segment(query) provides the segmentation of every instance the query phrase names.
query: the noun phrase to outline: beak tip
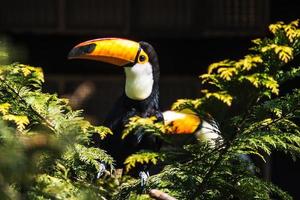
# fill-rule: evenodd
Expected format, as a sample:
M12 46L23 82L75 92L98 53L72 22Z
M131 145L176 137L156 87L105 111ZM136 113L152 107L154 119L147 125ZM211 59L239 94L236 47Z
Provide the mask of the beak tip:
M75 53L74 48L68 53L67 58L70 59L74 59L75 57Z
M68 59L74 59L79 58L84 55L87 55L91 53L95 50L96 46L96 44L92 43L90 44L82 45L80 44L76 46L72 49L71 50L68 55Z

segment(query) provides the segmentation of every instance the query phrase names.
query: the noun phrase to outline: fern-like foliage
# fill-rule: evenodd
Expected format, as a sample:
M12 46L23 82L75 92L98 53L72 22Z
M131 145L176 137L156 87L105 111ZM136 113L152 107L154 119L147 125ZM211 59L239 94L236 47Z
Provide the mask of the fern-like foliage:
M94 126L82 118L82 110L74 111L68 104L68 100L60 98L56 95L42 92L43 74L41 69L21 64L0 65L0 196L5 199L151 199L147 192L151 189L158 189L178 199L293 199L287 193L271 183L260 178L259 168L245 158L245 153L265 160L267 155L271 155L273 150L280 150L290 155L295 159L300 155L300 132L299 128L300 106L300 90L296 89L284 95L280 90L281 84L300 76L299 66L291 62L300 53L300 31L297 20L288 24L280 22L269 26L272 37L253 40L251 53L238 60L224 60L210 65L206 74L200 75L200 80L203 84L200 97L196 99L180 99L172 105L172 111L190 110L201 118L209 112L219 123L223 140L219 145L212 146L209 142L197 141L193 134L172 134L172 128L162 123L157 123L154 117L146 118L132 117L125 129L122 138L134 133L153 134L164 141L160 152L141 151L129 156L125 162L127 166L125 171L129 171L140 163L151 163L159 166L160 172L150 177L142 195L139 180L128 176L119 177L118 173L113 173L113 158L101 149L93 147L92 134L98 134L103 140L107 134L112 134L108 128L101 126ZM108 167L100 179L96 179L96 175L101 169L101 162Z
M164 169L159 173L150 177L148 182L147 189L159 189L179 199L293 199L287 193L271 183L260 178L258 168L244 156L248 154L265 160L266 155L271 155L272 151L279 150L291 155L295 160L300 154L300 130L298 125L300 114L300 89L295 89L289 94L280 94L280 85L299 76L299 67L294 65L291 61L300 54L300 31L297 20L287 24L280 22L268 26L273 37L253 40L253 45L251 53L238 60L224 60L210 65L206 74L199 75L203 85L201 97L194 99L180 99L172 105L172 110L180 111L188 109L202 118L206 113L210 113L219 123L224 142L214 147L205 142L192 140L193 135L180 136L171 134L169 128L150 119L136 119L131 120L125 133L130 134L139 129L144 129L144 133L156 134L165 142L159 153L150 155L146 157L135 155L129 157L128 168L133 167L135 163L149 161L155 154L155 159L159 160L161 155L160 165ZM119 194L119 199L130 199L133 195L139 198L138 181L122 184Z
M142 164L146 164L150 163L154 164L154 165L158 163L159 160L163 160L164 155L162 155L156 152L152 152L142 151L131 155L126 159L124 163L126 166L126 172L127 172L136 166L137 163Z
M104 199L109 198L110 194L109 190L103 188L106 183L100 181L96 181L95 177L100 169L100 163L105 163L112 171L114 160L106 152L98 148L91 147L92 145L91 134L99 134L103 140L107 134L112 134L108 128L100 126L94 126L82 118L82 110L74 111L68 105L68 100L59 98L54 94L42 93L43 74L41 69L21 64L15 63L10 65L0 65L0 103L1 147L2 149L0 157L2 162L0 171L1 177L0 192L2 197L9 199L92 199L99 198Z

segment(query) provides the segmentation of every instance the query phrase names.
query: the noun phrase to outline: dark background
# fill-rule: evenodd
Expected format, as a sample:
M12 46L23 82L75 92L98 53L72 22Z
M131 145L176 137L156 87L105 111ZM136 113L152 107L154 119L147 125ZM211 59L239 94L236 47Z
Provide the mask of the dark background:
M204 72L210 63L227 58L238 59L247 53L251 43L251 39L267 36L268 32L267 25L280 20L287 22L299 18L300 2L294 1L270 0L112 0L15 0L5 1L0 2L0 32L4 37L10 47L14 60L35 66L42 66L46 77L45 90L69 96L75 108L84 108L89 119L100 124L113 102L122 91L123 79L123 70L105 64L89 61L70 61L66 59L68 51L76 44L83 41L99 37L123 37L138 41L143 40L152 44L158 53L161 67L161 104L164 109L168 109L177 98L192 98L198 96L199 84L197 76ZM293 162L287 155L275 152L270 159L271 167L266 177L290 193L296 199L300 199L298 180L300 176L300 161ZM81 91L89 91L82 100L77 94ZM287 86L297 86L298 83L294 81Z

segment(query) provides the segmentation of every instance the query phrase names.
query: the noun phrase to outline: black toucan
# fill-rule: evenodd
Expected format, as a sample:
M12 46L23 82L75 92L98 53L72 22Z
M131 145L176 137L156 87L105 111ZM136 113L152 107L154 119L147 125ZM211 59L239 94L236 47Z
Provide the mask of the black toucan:
M70 51L68 57L70 59L87 59L105 62L124 68L126 79L124 93L117 101L107 118L104 124L113 130L114 135L108 138L107 146L105 147L117 161L117 166L122 167L124 161L127 156L141 149L154 149L158 148L158 141L154 136L148 135L144 135L142 132L138 132L122 141L121 136L125 126L130 118L134 116L147 117L155 116L158 122L163 121L163 116L159 108L159 65L157 55L153 47L149 44L145 42L137 42L125 39L117 38L103 38L99 39L91 40L79 44Z

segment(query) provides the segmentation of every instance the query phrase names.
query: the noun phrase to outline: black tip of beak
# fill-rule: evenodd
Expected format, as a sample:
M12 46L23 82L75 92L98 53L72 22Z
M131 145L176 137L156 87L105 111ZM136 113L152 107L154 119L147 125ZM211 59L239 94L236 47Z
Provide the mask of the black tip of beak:
M90 44L89 44L82 46L75 47L69 52L68 57L70 59L74 58L87 54L92 53L96 47L96 44L92 43Z

